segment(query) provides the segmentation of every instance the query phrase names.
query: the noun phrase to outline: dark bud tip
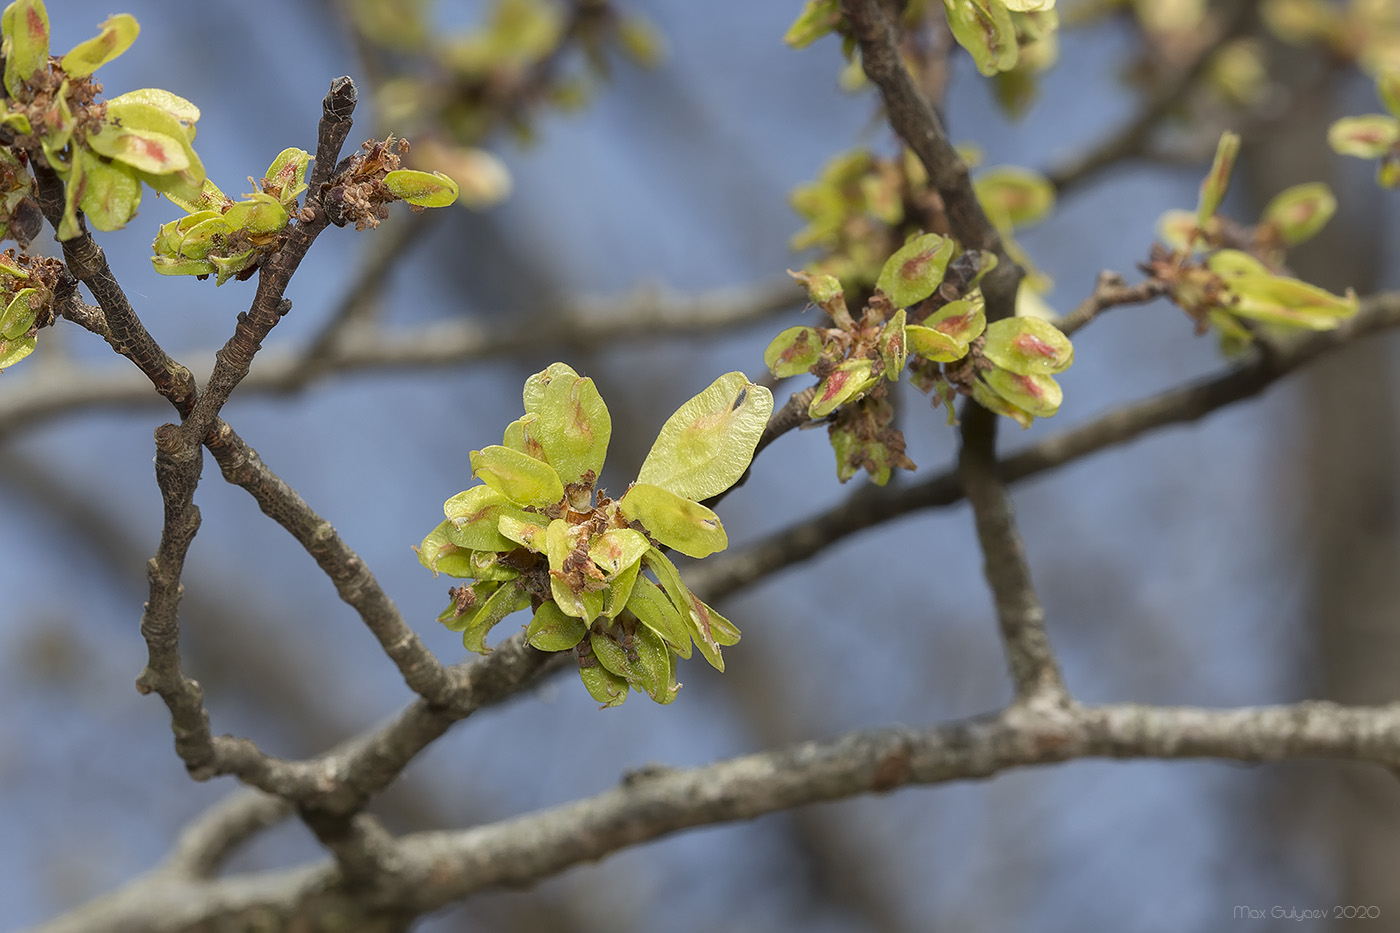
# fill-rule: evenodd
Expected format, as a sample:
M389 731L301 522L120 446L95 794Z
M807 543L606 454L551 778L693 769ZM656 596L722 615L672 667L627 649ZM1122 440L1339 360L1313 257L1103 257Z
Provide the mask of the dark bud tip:
M327 95L323 100L323 112L326 119L338 122L350 122L357 102L357 89L349 76L341 76L332 81Z

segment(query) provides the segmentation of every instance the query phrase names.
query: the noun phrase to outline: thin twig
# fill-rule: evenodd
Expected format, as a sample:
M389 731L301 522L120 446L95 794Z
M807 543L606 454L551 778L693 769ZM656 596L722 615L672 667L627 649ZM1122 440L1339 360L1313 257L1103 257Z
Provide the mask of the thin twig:
M107 324L105 314L100 306L89 305L83 301L77 289L78 280L67 272L60 281L55 293L55 314L76 324L110 342L111 332Z
M148 563L148 596L139 626L148 650L148 662L135 683L141 693L157 692L169 709L177 753L192 775L203 776L213 755L212 735L200 685L182 672L179 648L180 630L178 608L183 589L180 581L187 552L200 524L200 511L191 501L201 473L202 450L182 443L177 425L165 424L155 430L155 474L164 505L164 518L157 553Z
M319 234L329 225L329 218L321 199L351 128L357 92L350 77L335 78L322 103L323 115L319 122L316 152L304 205L297 222L290 227L278 249L268 257L259 270L258 285L249 311L239 315L233 335L217 353L214 368L199 400L182 423L181 430L185 443L198 446L210 431L226 399L249 372L254 355L261 349L262 341L292 305L283 297L292 277Z
M810 419L807 413L816 392L816 385L791 394L789 399L783 406L772 413L756 445L754 453L755 458L774 441L789 431L808 423Z
M1099 275L1093 292L1074 309L1051 321L1068 337L1089 323L1106 310L1127 304L1137 304L1149 302L1165 295L1169 289L1160 279L1148 279L1133 285L1127 285L1119 274L1104 270Z

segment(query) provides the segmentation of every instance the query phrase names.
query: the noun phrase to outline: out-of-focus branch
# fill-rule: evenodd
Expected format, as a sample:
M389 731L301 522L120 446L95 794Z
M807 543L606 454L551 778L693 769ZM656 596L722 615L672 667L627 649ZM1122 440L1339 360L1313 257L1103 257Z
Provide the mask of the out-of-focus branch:
M389 276L402 258L433 226L443 212L431 211L382 225L367 247L367 255L360 266L355 280L309 342L294 373L288 383L288 390L300 389L322 377L333 364L338 344L357 323L365 319L369 310L377 304Z
M1180 67L1152 90L1135 116L1104 140L1048 173L1047 177L1061 195L1071 188L1083 183L1104 169L1128 159L1148 154L1153 129L1186 97L1205 71L1217 51L1226 43L1245 34L1249 26L1257 0L1236 0L1226 8L1213 36L1201 46L1187 63Z
M749 819L803 805L904 787L985 778L1011 769L1088 758L1147 759L1219 759L1252 763L1313 759L1371 762L1388 768L1400 767L1400 706L1347 707L1323 702L1228 710L1120 705L1043 710L1014 706L1000 713L921 730L900 728L859 731L827 742L810 742L685 770L652 769L594 797L470 830L405 835L372 888L349 885L337 864L319 863L272 874L181 882L166 876L150 876L39 929L43 933L139 930L154 933L242 927L254 918L283 930L332 914L356 930L388 931L382 905L392 904L397 921L434 910L481 890L531 885L567 869L687 828Z
M299 815L321 844L335 856L344 884L369 889L376 885L380 877L395 870L398 857L398 845L394 838L372 814L362 812L346 815L329 813L315 808L302 808Z
M323 374L378 370L415 370L445 366L547 346L591 347L644 337L705 335L748 325L801 305L805 298L786 276L780 280L689 295L672 293L648 287L616 299L586 301L543 312L550 325L542 329L536 320L493 328L474 321L457 321L389 332L354 326L343 331L323 365ZM127 367L100 368L56 363L8 385L0 400L0 438L62 415L105 407L131 407L153 403L149 383ZM258 364L239 385L240 395L293 393L303 388L309 349L271 350L259 354ZM208 354L189 353L189 359L206 358Z
M888 852L872 853L865 843L873 841L867 827L849 810L798 808L786 816L780 829L798 864L787 872L790 885L810 916L850 915L858 918L866 933L902 933L910 928L902 916L891 886L889 870L893 855ZM750 747L768 749L785 746L822 732L823 712L821 706L796 702L802 670L784 663L782 640L771 637L765 626L743 634L743 662L728 665L722 685L724 703L736 711L736 725L747 733Z
M194 880L214 877L233 851L256 834L285 820L293 814L293 808L287 801L252 790L242 790L225 797L188 824L181 833L173 850L156 870L157 873Z

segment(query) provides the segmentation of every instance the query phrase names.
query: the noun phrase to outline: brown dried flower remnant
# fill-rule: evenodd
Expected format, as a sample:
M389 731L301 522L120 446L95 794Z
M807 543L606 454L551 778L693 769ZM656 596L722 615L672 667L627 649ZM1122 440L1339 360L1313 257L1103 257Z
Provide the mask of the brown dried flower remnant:
M388 216L388 204L398 199L384 184L384 177L400 167L400 157L408 154L410 145L407 139L395 139L391 134L382 141L368 140L362 144L362 152L347 157L338 167L324 201L330 221L338 226L353 224L359 232L376 227ZM413 204L413 209L422 210Z

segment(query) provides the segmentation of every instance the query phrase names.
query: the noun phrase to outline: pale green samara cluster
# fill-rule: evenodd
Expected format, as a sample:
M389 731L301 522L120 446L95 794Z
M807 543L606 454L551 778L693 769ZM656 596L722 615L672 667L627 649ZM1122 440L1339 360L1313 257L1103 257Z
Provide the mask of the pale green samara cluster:
M721 648L738 642L738 628L691 592L663 548L699 559L726 548L728 539L719 517L700 502L729 488L745 473L773 407L772 393L737 372L727 373L679 408L663 426L634 483L616 500L597 487L611 435L611 417L594 383L560 362L528 378L523 393L525 414L507 427L501 444L470 452L472 471L483 482L445 501L445 520L423 540L418 557L429 570L474 581L451 590L452 602L438 620L462 635L467 649L486 653L485 637L496 624L516 610L534 611L526 633L530 644L543 651L573 651L588 693L608 707L622 703L633 686L660 703L671 703L677 693L676 658L689 658L693 644L710 664L723 671Z

